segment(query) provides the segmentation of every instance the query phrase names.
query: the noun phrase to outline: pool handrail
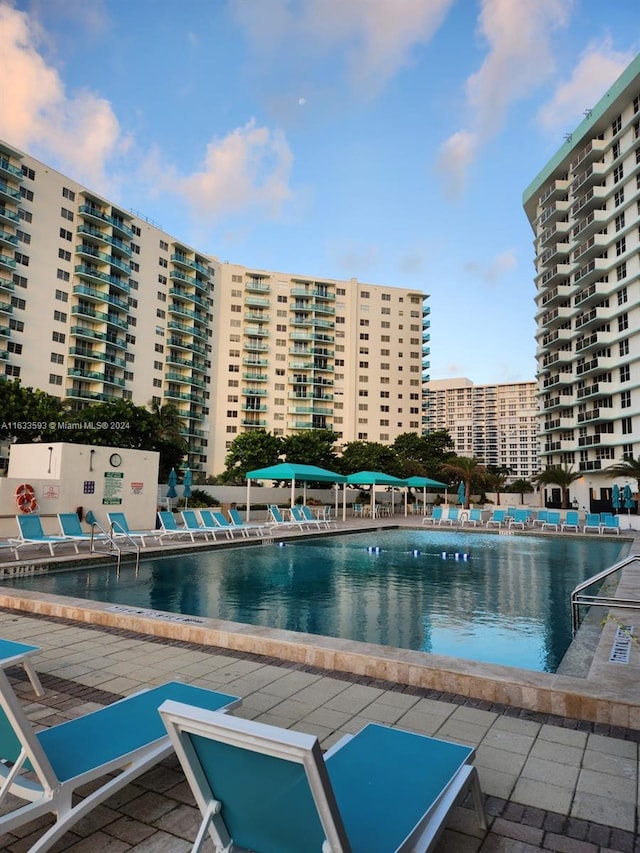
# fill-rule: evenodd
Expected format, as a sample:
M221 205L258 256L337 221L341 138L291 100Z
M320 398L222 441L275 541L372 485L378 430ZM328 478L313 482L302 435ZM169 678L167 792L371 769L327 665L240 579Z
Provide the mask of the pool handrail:
M580 606L604 606L616 608L640 609L640 599L626 599L595 595L584 595L583 591L598 582L608 577L615 572L626 567L636 561L640 561L640 554L632 554L577 585L571 593L571 606L572 632L575 636L580 624L579 613Z

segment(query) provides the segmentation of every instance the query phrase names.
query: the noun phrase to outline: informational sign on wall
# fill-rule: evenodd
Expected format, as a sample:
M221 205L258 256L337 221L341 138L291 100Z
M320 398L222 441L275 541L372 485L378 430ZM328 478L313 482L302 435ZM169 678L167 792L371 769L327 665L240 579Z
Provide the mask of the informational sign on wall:
M123 479L125 475L121 472L105 472L104 477L104 489L102 503L104 505L122 505Z
M131 482L131 488L132 494L139 495L143 494L144 484L143 482Z
M42 487L42 497L47 499L54 500L59 499L60 495L60 487L57 485L46 485Z

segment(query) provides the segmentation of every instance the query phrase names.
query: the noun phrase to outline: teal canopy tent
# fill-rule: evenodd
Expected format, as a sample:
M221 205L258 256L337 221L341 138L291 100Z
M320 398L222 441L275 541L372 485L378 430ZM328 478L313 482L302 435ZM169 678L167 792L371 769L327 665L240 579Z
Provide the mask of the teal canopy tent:
M247 472L246 476L247 484L247 497L246 520L250 520L250 487L251 481L261 481L266 480L291 482L291 496L290 501L292 507L295 502L295 493L296 483L303 483L305 490L304 500L306 501L306 483L311 482L345 483L346 477L336 472L316 466L292 463L281 463L272 466Z
M427 488L438 488L447 489L447 484L425 477L418 476L414 476L407 478L406 483L408 487L415 488L423 488L423 512L426 516L426 504Z
M375 486L383 485L382 486L403 488L407 486L407 481L382 472L370 471L360 471L346 476L346 482L351 485L370 485L372 497L371 508L371 516L375 517ZM346 516L346 502L343 506L343 520ZM406 499L405 501L405 513L406 511Z

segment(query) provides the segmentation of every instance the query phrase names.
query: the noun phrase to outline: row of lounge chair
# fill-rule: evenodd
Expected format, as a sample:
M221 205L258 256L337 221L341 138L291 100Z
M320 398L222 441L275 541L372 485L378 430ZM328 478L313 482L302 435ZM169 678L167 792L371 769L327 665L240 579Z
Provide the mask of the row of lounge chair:
M424 518L422 524L440 526L444 525L455 526L463 525L513 529L513 528L530 529L538 527L542 531L553 530L558 532L571 531L584 533L594 531L600 534L611 533L620 534L619 517L608 513L596 514L588 513L582 523L578 510L567 510L563 518L560 511L544 510L534 511L528 508L514 509L494 509L488 519L483 520L483 512L479 509L461 511L456 507L449 507L446 516L442 507L434 507L432 515Z
M30 847L31 853L43 853L55 845L78 820L175 750L203 817L193 849L198 852L209 837L216 851L245 850L330 850L334 853L361 850L370 853L431 850L443 829L449 812L467 791L471 791L481 829L487 827L477 771L473 763L475 748L373 723L342 739L324 755L315 736L235 717L230 712L242 702L234 696L173 681L135 694L90 713L40 731L32 726L3 668L16 663L16 643L0 640L0 657L9 645L7 656L0 660L0 728L5 733L0 744L0 834L11 833L49 813L56 819ZM9 811L8 795L14 795L27 803ZM83 785L90 790L82 799L75 794ZM25 655L31 655L34 647L24 645Z
M180 524L172 511L158 511L159 528L152 530L137 530L130 527L124 512L108 512L109 526L107 530L99 526L90 532L84 530L76 513L61 513L57 516L60 530L59 534L51 535L44 532L40 516L36 513L16 516L18 527L18 537L7 540L6 547L10 547L17 559L20 549L27 546L46 547L52 556L58 546L69 545L78 553L80 544L86 542L96 546L110 543L118 538L127 539L140 547L179 540L215 540L218 534L230 539L236 537L247 538L252 534L261 536L277 527L288 528L294 527L303 530L327 528L336 523L325 517L316 518L308 506L296 506L291 508L291 518L285 519L280 509L276 505L269 507L269 521L262 523L245 523L237 509L228 509L228 519L221 511L210 509L182 510Z

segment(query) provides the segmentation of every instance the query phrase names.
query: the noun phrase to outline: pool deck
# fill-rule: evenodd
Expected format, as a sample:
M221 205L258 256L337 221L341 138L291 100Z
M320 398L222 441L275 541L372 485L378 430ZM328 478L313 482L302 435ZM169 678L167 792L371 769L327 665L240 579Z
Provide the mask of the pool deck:
M638 830L640 713L640 651L632 642L628 664L612 663L609 658L617 622L632 626L640 637L640 611L624 610L606 624L586 678L524 673L525 687L499 700L470 695L469 685L445 658L449 688L435 679L436 666L411 683L412 666L396 671L403 678L380 677L378 667L347 670L343 652L311 655L306 649L302 660L285 660L268 652L285 639L252 634L253 650L197 642L208 626L177 626L159 619L101 617L100 608L75 609L79 603L43 595L43 603L0 589L0 637L36 644L43 650L33 660L46 692L37 700L22 668L8 670L34 722L43 727L80 715L139 689L173 678L234 694L244 699L238 715L318 735L324 748L371 720L473 745L490 824L487 834L477 832L470 802L457 807L436 850L440 853L525 853L539 849L583 853L640 853ZM81 822L53 850L81 853L133 851L181 853L190 850L200 818L176 760L170 759L121 791ZM571 684L576 696L564 714L552 706L537 708L537 684ZM0 849L16 853L27 851L45 821L38 821L16 836L0 836ZM640 576L625 569L617 595L640 598ZM494 680L492 667L470 664L462 669L472 679ZM397 517L374 523L376 528L417 523ZM370 529L373 523L360 520L341 529ZM632 532L632 553L640 553L640 537ZM616 710L605 719L605 697ZM359 643L353 661L363 658Z

